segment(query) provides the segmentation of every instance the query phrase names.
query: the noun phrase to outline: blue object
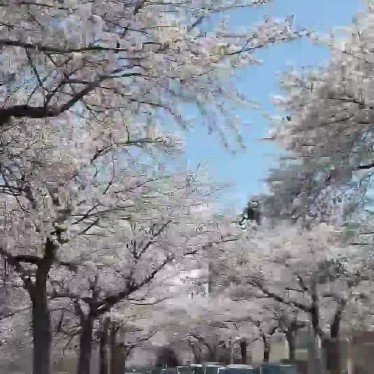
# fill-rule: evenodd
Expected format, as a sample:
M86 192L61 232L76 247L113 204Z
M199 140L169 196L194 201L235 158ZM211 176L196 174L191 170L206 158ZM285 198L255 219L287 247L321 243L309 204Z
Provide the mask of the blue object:
M224 374L256 374L255 369L250 366L246 365L232 365L234 366L229 366L225 368L225 370Z

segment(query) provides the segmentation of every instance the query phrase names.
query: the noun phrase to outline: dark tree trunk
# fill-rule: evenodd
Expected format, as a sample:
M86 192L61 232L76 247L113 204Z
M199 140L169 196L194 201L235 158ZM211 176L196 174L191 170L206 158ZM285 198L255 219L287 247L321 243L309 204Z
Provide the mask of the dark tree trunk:
M287 331L286 332L285 334L289 349L289 360L295 360L296 356L296 341L295 343L296 337L296 331L295 331L291 329Z
M271 349L269 340L264 334L262 338L264 347L263 350L263 363L269 363L270 357L270 353Z
M47 290L46 282L43 282L42 277L37 277L35 285L31 295L32 305L32 319L33 341L33 374L52 374L52 364L51 360L52 350L52 331L50 313L48 305Z
M126 348L123 342L118 342L118 334L119 330L117 325L112 325L110 336L110 349L111 355L110 374L123 374L125 371L126 361L127 355Z
M218 345L214 343L212 344L206 344L207 352L207 359L205 359L209 362L217 362L219 358L219 352Z
M48 275L54 260L57 247L51 239L47 238L44 250L44 255L37 267L35 274L35 282L33 283L29 278L24 281L32 303L32 318L33 340L33 374L52 374L52 325L48 302L47 285Z
M235 346L235 342L233 341L232 340L229 344L229 354L228 361L230 365L234 363L234 358Z
M201 364L202 362L202 351L201 347L197 344L190 343L191 350L194 357L194 363L197 364Z
M31 263L37 266L35 273L35 281L33 281L26 270L21 264L24 259L27 264L26 256L13 256L0 248L0 251L9 264L11 264L20 275L22 279L24 289L28 292L32 305L32 323L33 345L33 374L52 374L52 326L48 302L47 285L48 275L54 260L58 245L51 238L47 238L44 247L44 253L43 257L36 257Z
M213 355L212 360L213 362L217 362L219 361L220 351L218 344L214 344L213 349Z
M328 372L332 374L341 374L342 370L341 366L340 347L340 343L339 339L325 339L323 342L322 347L324 352L325 362L325 367Z
M110 318L106 318L103 322L102 327L100 333L100 374L107 374L109 373L109 369L108 348L108 337L110 321Z
M334 374L341 374L342 372L340 332L340 327L341 323L342 315L346 306L346 300L341 299L338 303L334 316L330 326L330 337L328 338L324 337L322 341L325 360L325 366L329 373Z
M330 339L324 339L324 348L326 360L326 369L332 374L341 374L342 370L341 365L341 355L340 332L340 327L342 315L343 311L345 307L345 303L343 300L338 306L332 322L330 328Z
M115 325L116 324L112 324L110 331L109 346L110 344L110 374L114 374L116 366L116 354L115 349L117 337L118 329Z
M125 372L126 360L127 355L126 354L126 350L124 344L115 344L115 345L111 347L111 354L112 358L111 365L111 374L122 374Z
M317 306L313 305L312 305L310 313L311 315L311 319L313 331L315 336L319 336L321 337L320 331L319 314L319 310Z
M335 315L332 323L330 327L330 333L331 339L338 339L340 335L340 327L343 310L338 309Z
M243 338L240 342L241 361L242 364L247 364L247 341L244 339Z
M202 355L200 351L199 353L195 354L194 352L194 363L197 364L201 364L202 362Z
M311 306L309 312L311 320L313 331L315 336L317 336L321 339L325 338L324 337L324 334L320 325L320 312L319 297L316 289L316 285L314 281L311 286L312 294L311 296L312 300Z
M80 337L79 352L78 367L77 374L90 374L90 367L92 352L93 328L94 321L94 317L90 314L86 317L82 317L82 329Z
M320 325L320 318L319 299L315 279L312 283L310 288L311 292L311 298L312 300L309 312L312 328L312 334L310 342L310 346L308 350L308 373L319 374L322 372L323 368L321 359L320 350L318 346L318 339L323 343L324 333Z

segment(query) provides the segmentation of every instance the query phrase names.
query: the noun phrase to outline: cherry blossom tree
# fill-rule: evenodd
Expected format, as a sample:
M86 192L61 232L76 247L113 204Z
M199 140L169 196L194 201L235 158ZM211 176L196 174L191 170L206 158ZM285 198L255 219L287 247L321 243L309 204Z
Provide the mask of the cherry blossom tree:
M241 246L237 243L226 259L226 269L232 268L224 274L225 282L231 285L231 292L237 299L252 300L256 298L273 301L300 312L308 317L316 337L326 344L337 341L345 333L352 331L360 319L365 319L370 327L373 319L367 317L366 312L371 309L373 297L370 285L373 274L373 263L372 255L366 247L346 246L341 242L339 230L334 227L322 224L308 230L302 229L298 226L280 225L273 229L258 231L256 236L252 234Z
M175 299L173 303L169 307L169 315L174 317L169 318L169 324L165 328L164 332L166 341L170 344L174 345L179 344L185 350L191 350L195 363L200 363L204 360L218 362L233 363L236 348L240 346L241 359L247 361L247 346L249 346L260 337L259 331L253 322L255 318L255 313L254 309L250 309L249 303L241 303L240 308L238 302L234 302L223 294L216 296L210 294L205 296L198 296L188 299ZM252 321L247 317L250 313L252 316ZM244 346L245 352L242 351Z
M122 172L126 166L120 162L116 164L113 159L114 153L109 156L108 151L114 147L97 148L97 143L91 138L76 139L73 134L76 130L82 136L87 135L83 126L80 130L75 124L62 128L56 123L48 123L41 128L34 127L30 133L24 124L10 126L2 131L1 136L2 149L1 162L1 171L2 187L1 206L3 218L1 252L2 257L21 277L24 286L31 298L33 310L34 360L35 372L49 371L50 364L47 358L51 345L47 290L48 273L56 262L65 266L71 266L63 260L63 254L57 262L57 253L70 239L70 235L75 236L86 234L101 217L110 215L115 210L130 213L141 188L146 189L145 184L155 178L146 175L140 171L126 176ZM126 191L126 199L131 199L131 194L136 199L126 200L122 206L117 204L122 198L118 197ZM118 178L113 177L117 171L119 174Z
M315 219L324 221L331 219L343 221L354 213L371 204L370 196L373 162L372 147L373 91L372 61L373 57L372 42L374 8L370 1L365 1L365 8L344 31L344 35L315 36L315 40L329 49L330 58L327 64L297 71L293 68L282 77L281 84L285 96L275 97L275 103L281 111L280 115L273 118L274 127L268 137L274 141L285 151L285 158L277 168L271 172L269 183L272 196L269 202L274 213L278 217ZM355 221L360 217L354 216Z
M165 318L157 319L152 311L162 302L174 294L167 295L167 284L163 282L164 289L159 288L162 284L154 282L148 285L147 290L136 297L130 297L114 306L111 311L97 317L94 322L91 346L92 351L98 353L98 361L93 357L91 368L93 363L99 367L101 374L118 373L123 371L133 351L139 348L145 349L149 347L151 339L162 330L166 322ZM50 301L50 307L55 324L54 329L55 334L54 345L54 351L60 355L62 364L68 362L77 363L77 349L79 349L83 327L76 305L67 298L61 298ZM151 286L155 290L148 291Z
M294 31L291 19L279 20L268 18L244 30L232 30L224 16L232 9L255 7L268 2L264 0L197 0L174 1L127 0L103 1L50 0L46 2L17 0L3 2L0 9L2 34L0 45L3 50L1 77L1 96L3 104L0 114L2 126L13 119L31 119L30 126L34 126L35 120L55 118L63 119L80 116L91 122L105 122L114 127L120 126L124 130L133 126L134 121L151 132L159 126L171 121L187 129L191 123L183 111L183 104L192 105L201 114L207 127L222 136L227 126L237 135L235 118L231 117L232 109L247 101L235 87L232 71L259 63L253 52L276 42L289 41L304 35L305 31Z
M220 187L207 182L199 183L192 173L174 171L170 174L152 169L152 159L130 150L132 146L158 146L158 138L139 137L139 142L133 143L126 138L122 143L118 137L116 142L105 136L105 124L93 130L88 123L79 124L68 122L62 124L52 121L29 131L30 127L26 124L11 125L3 129L1 136L2 147L1 162L2 184L1 206L3 219L0 251L2 257L18 274L32 302L32 318L34 349L34 372L49 373L51 365L52 325L48 302L51 271L75 272L77 278L85 268L87 276L81 284L90 287L96 283L95 266L102 266L114 275L115 269L110 267L117 261L112 257L123 248L122 259L129 266L137 262L155 261L153 270L144 265L145 274L131 273L129 267L123 269L122 277L131 276L137 283L128 288L122 279L124 289L114 300L112 294L102 305L107 312L114 304L151 281L162 267L177 259L183 249L193 248L204 235L214 234L207 221L198 220L191 210L207 202ZM159 243L153 242L161 234L166 236ZM163 137L163 147L173 144ZM132 222L133 227L128 230L126 222ZM188 215L196 221L188 221ZM138 251L144 249L140 257ZM92 252L94 246L98 252ZM156 245L160 250L153 250ZM174 240L175 247L170 246ZM163 231L168 228L167 235Z
M109 367L111 374L123 373L128 359L133 351L137 348L145 346L153 336L155 336L162 327L162 323L158 325L156 321L152 320L150 307L154 305L153 303L138 305L132 305L128 303L125 307L117 308L119 312L111 312L105 317L102 323L102 328L100 332L100 374L109 373Z
M298 309L309 314L315 333L323 339L326 335L326 327L332 338L338 338L345 308L350 304L370 302L371 292L368 286L372 275L372 255L365 248L349 247L344 247L339 240L340 232L333 227L321 225L308 231L295 227L286 227L282 226L262 234L248 244L247 249L240 250L235 263L243 269L243 273L233 280L240 280L235 292L243 294L257 292L257 296L263 296ZM252 265L248 265L251 259Z
M263 343L263 362L269 362L271 351L271 339L276 334L283 333L288 344L288 352L290 360L294 360L296 351L296 337L298 330L307 326L308 324L305 314L297 309L280 303L270 298L256 298L250 299L241 295L241 291L237 293L231 290L231 298L236 301L232 308L233 311L240 311L230 315L230 319L224 322L233 324L235 328L240 330L242 338L239 340L243 365L247 363L246 356L247 347L259 340Z
M164 333L169 344L175 344L180 343L184 344L184 348L191 350L195 363L199 363L203 360L218 362L221 357L221 347L224 342L221 327L225 327L219 320L221 303L214 299L212 300L206 296L202 296L181 300L176 299L175 303L170 306L170 314L174 316ZM213 310L212 303L215 305L215 310Z
M81 240L77 242L81 252L77 251L78 258L73 257L68 261L78 263L82 262L81 258L87 257L89 261L84 261L72 275L71 281L69 281L69 271L61 272L56 281L55 297L68 297L72 299L81 322L80 349L80 373L86 373L89 367L92 345L94 324L96 319L108 312L117 304L133 295L136 300L146 298L142 294L144 288L154 280L158 282L158 278L169 264L176 263L182 265L187 262L189 256L193 256L204 249L204 245L214 240L214 233L198 222L198 217L183 211L182 201L175 198L175 208L165 202L163 215L160 207L157 216L153 217L147 212L147 222L142 224L135 224L126 230L123 224L115 228L115 222L111 221L105 228L105 232L113 230L109 244L107 233L101 238L96 235L94 244L90 239L86 245L87 251L82 251L84 245ZM181 272L181 266L176 269ZM178 217L176 207L180 213ZM94 257L91 253L98 253Z
M162 1L156 3L148 0L99 2L95 1L51 0L45 2L3 1L0 7L2 60L0 94L1 153L0 157L1 191L0 202L2 215L0 256L14 269L31 301L34 374L49 374L51 370L52 331L56 323L51 316L51 303L59 309L62 296L69 294L71 305L80 318L80 356L79 373L86 373L91 352L93 324L117 303L139 291L170 263L176 262L190 251L193 255L211 244L222 240L222 235L207 221L202 225L190 209L201 205L203 199L192 175L181 173L172 177L158 171L141 150L160 157L160 150L171 152L180 151L180 142L168 133L169 125L176 123L186 130L194 123L184 116L186 105L191 105L200 114L209 130L216 131L226 142L225 129L230 128L240 139L231 111L248 102L235 87L232 70L259 63L252 53L272 43L299 38L304 32L293 31L292 20L265 19L248 30L231 31L223 17L208 31L205 22L231 9L263 4L267 1ZM116 273L113 262L129 264ZM204 198L217 190L205 185ZM82 289L73 289L79 278ZM143 272L137 271L144 264Z

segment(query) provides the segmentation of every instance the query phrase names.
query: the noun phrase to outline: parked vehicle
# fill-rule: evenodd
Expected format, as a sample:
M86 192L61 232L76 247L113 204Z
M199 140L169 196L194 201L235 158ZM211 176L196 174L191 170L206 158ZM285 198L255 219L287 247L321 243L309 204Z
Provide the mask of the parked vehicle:
M297 374L296 366L294 365L273 364L272 364L265 364L261 366L260 374Z
M178 374L204 374L204 370L202 365L200 364L190 364L192 365L178 366L177 369Z
M177 368L163 368L162 370L161 368L160 374L177 374Z
M225 367L224 372L221 374L253 374L255 373L255 369L252 366L240 364L233 364Z
M220 374L226 368L219 363L211 362L206 362L208 363L203 363L203 374Z

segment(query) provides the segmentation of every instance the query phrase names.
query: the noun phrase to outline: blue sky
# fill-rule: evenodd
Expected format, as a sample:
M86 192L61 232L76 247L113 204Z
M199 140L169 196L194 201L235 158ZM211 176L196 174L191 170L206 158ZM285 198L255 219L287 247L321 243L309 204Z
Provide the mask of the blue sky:
M265 61L261 66L254 66L241 73L241 90L246 96L259 102L262 106L261 111L241 112L239 117L247 124L243 130L244 139L247 147L246 151L233 155L223 148L216 137L208 135L204 129L199 128L187 135L186 142L187 147L186 154L189 164L193 166L202 161L206 161L208 170L213 177L221 181L229 181L235 184L229 199L231 204L241 208L246 202L249 195L264 191L264 185L262 181L271 165L276 164L276 148L270 144L257 140L265 134L268 123L262 113L275 113L271 103L271 96L279 92L277 85L277 75L291 65L298 67L318 64L322 63L328 59L328 50L315 46L306 40L302 40L272 47L258 52L257 56ZM317 30L328 31L335 27L348 25L357 11L363 8L360 0L276 0L271 4L254 9L232 13L232 22L239 26L249 25L253 22L260 21L265 14L277 17L286 17L292 14L296 17L294 23L299 27L307 27Z

